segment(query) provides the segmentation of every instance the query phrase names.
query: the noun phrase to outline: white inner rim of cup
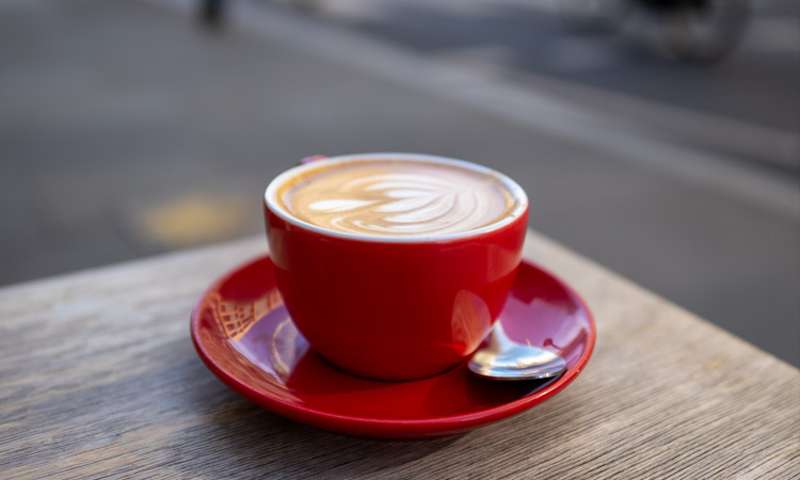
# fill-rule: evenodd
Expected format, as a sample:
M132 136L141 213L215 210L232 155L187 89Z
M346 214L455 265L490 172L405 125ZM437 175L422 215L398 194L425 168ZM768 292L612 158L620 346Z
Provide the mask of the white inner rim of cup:
M383 153L358 154L330 157L325 158L292 168L275 177L267 186L264 196L267 207L280 218L293 225L301 227L326 236L372 242L397 243L408 243L431 242L469 238L499 229L511 223L524 213L528 205L528 198L523 189L509 177L490 168L467 161L432 155L387 152ZM321 166L373 160L397 160L455 166L494 177L503 184L516 201L516 206L507 216L495 222L476 229L464 231L439 234L414 234L406 235L366 234L332 230L297 218L283 208L277 200L277 195L281 185L290 179Z

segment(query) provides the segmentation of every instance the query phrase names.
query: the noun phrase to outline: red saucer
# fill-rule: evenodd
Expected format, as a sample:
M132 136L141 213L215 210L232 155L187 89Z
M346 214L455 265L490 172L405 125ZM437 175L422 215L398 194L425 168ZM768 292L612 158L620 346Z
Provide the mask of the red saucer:
M240 267L219 280L202 297L191 318L191 333L197 352L212 372L233 389L265 408L286 417L326 429L355 435L394 438L428 437L462 432L515 414L532 407L562 390L578 375L590 357L596 338L595 326L590 312L580 297L558 279L531 263L523 262L510 297L500 318L507 333L512 339L554 349L567 359L568 369L560 378L546 382L494 382L476 377L463 365L428 379L399 383L383 382L353 376L334 367L309 349L305 340L294 327L276 288L273 267L269 257L262 257Z

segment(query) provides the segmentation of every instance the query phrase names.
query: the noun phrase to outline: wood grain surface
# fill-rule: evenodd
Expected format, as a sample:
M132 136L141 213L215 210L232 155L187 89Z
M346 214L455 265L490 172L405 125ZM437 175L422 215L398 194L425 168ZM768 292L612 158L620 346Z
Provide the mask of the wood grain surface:
M800 479L800 371L537 235L529 235L525 254L568 281L586 298L598 321L599 338L594 357L581 377L560 395L521 415L461 436L422 441L394 442L352 438L293 423L258 408L227 389L197 359L189 338L188 319L193 304L215 276L266 250L262 239L254 239L0 289L0 479L59 479L126 478L169 479L313 478L640 479Z

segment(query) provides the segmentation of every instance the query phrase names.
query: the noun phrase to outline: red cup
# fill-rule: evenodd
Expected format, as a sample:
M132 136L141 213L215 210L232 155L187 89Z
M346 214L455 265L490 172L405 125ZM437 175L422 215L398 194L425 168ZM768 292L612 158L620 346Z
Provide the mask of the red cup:
M266 189L264 207L267 235L279 290L293 321L315 351L339 367L360 375L387 380L405 380L429 376L448 369L471 355L490 331L504 305L520 262L528 215L527 197L521 187L508 177L485 167L460 160L413 154L379 153L326 158L293 168L276 177ZM517 200L517 206L505 219L473 231L416 237L384 237L329 230L294 217L275 200L280 184L321 164L333 164L387 158L407 161L453 165L491 175L500 180Z

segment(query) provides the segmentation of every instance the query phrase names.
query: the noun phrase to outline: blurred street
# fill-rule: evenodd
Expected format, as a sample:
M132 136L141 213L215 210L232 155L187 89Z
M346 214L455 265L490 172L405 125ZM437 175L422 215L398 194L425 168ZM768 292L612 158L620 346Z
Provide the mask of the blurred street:
M646 50L631 29L608 21L590 27L558 11L557 5L571 3L543 0L403 0L323 0L316 2L320 14L379 39L393 43L436 60L494 73L547 94L568 99L588 108L600 109L620 122L648 129L648 133L683 143L712 149L741 158L800 171L800 116L797 112L797 98L800 88L800 4L789 0L753 1L755 13L734 55L710 69L699 65L681 65ZM572 0L580 6L604 3Z
M424 152L462 158L492 166L514 177L527 191L532 202L531 227L794 364L800 366L800 103L800 10L794 2L756 2L750 29L733 55L714 66L684 65L634 48L630 39L603 31L574 31L538 1L329 0L312 14L268 2L235 1L221 30L206 30L195 20L192 1L11 0L0 3L0 266L1 285L262 232L260 198L267 181L305 155L392 151Z

